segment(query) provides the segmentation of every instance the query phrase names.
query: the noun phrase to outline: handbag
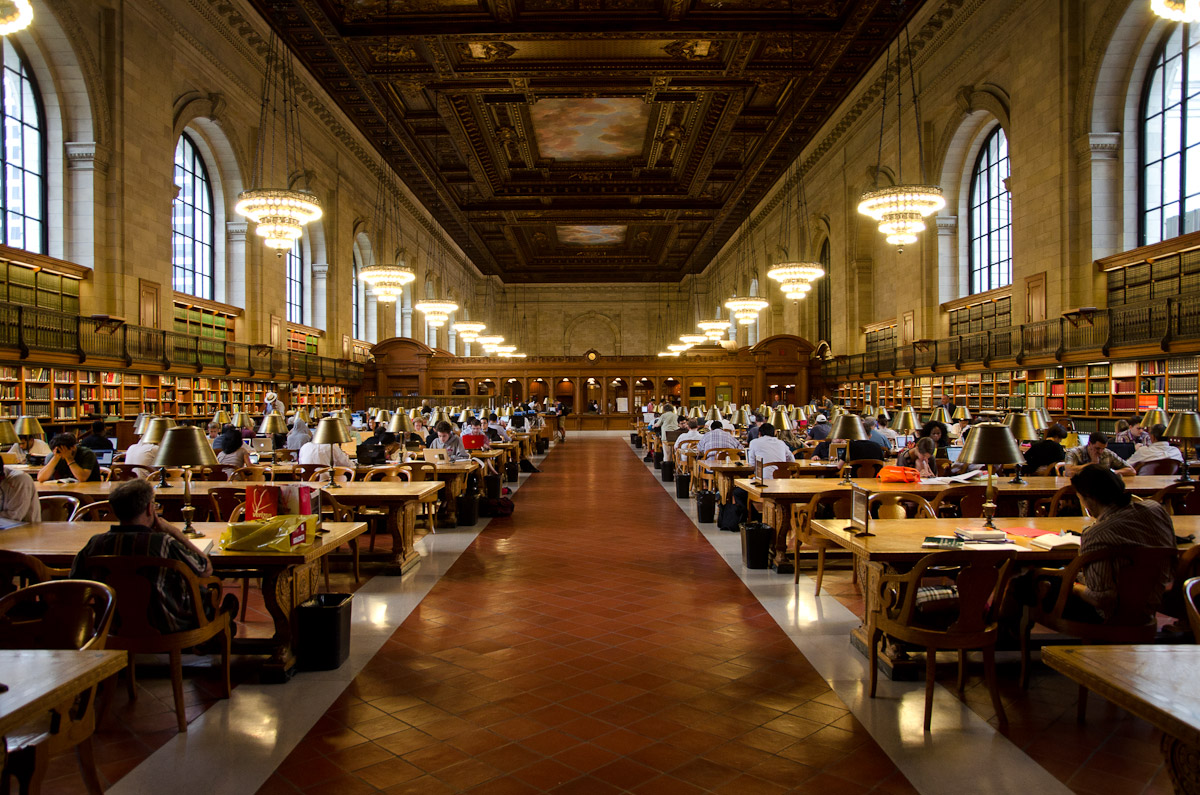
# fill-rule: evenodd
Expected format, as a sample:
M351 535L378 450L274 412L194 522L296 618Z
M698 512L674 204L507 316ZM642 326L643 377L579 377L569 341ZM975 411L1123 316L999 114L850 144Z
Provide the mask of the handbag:
M879 473L879 480L883 483L916 483L920 482L920 476L918 472L915 468L890 465L882 468Z

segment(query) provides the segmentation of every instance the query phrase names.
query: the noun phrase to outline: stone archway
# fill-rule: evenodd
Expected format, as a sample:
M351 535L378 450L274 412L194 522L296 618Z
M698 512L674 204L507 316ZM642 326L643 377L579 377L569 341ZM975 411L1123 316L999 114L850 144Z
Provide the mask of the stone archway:
M595 349L602 355L621 356L621 338L619 326L611 317L590 310L570 320L564 326L562 351L566 356L581 356L589 350Z

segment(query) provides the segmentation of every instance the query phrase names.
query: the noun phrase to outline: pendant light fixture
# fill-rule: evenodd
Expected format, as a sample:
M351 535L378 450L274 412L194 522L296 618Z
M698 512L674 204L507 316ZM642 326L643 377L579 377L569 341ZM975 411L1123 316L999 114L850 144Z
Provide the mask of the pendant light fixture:
M725 336L729 329L729 321L718 319L699 321L697 325L704 333L709 340L716 342L720 340Z
M757 321L759 312L768 306L769 302L764 299L756 297L734 297L725 302L724 306L731 311L739 324L744 325L749 325Z
M486 324L474 321L462 321L453 324L453 328L459 338L469 344L476 342L478 340L480 333L486 329Z
M825 270L819 263L801 259L793 261L786 259L791 239L790 220L791 214L785 204L783 208L780 226L780 249L785 259L771 267L767 275L769 279L779 282L781 290L789 300L801 300L811 291L812 283L817 279L825 276ZM797 239L798 251L803 252L807 238L807 209L803 189L802 176L799 163L796 170L795 198L795 214L798 220Z
M504 337L497 335L488 335L484 336L478 336L475 341L481 346L485 353L491 354L495 352L497 347L501 345L504 341Z
M897 141L897 184L882 188L878 187L879 174L882 167L882 153L888 96L887 87L890 70L890 44L886 53L878 156L875 172L875 188L863 194L858 207L859 212L877 221L889 244L896 245L902 254L904 246L917 242L919 233L926 229L923 219L945 208L945 200L940 187L926 183L920 110L915 85L915 71L906 24L904 29L917 134L917 144L921 183L905 184L903 177L903 161L902 74L903 68L900 62L900 42L897 36L897 117L896 121Z
M415 281L415 272L404 263L403 231L398 204L395 198L398 194L397 188L389 177L389 169L382 157L379 166L379 180L377 191L374 226L377 231L376 250L382 256L372 256L373 261L360 269L359 278L370 286L380 303L394 304L402 294L404 287ZM394 250L396 259L392 263L390 253ZM396 234L393 241L391 232L394 228Z
M234 211L256 223L256 233L280 256L302 236L303 226L322 217L321 204L309 188L304 159L296 78L290 53L273 31L269 38L265 64L256 156L251 188L240 193ZM298 190L289 187L292 174L299 174L304 186Z
M426 323L435 328L440 328L445 325L450 314L458 309L458 304L452 301L431 299L419 301L415 304L415 308L424 314Z
M680 342L693 346L702 344L708 341L708 336L701 334L684 334L679 337Z
M1200 0L1151 0L1151 10L1160 17L1176 22L1192 23L1200 21Z
M0 0L0 35L6 36L26 28L33 22L33 8L28 0Z

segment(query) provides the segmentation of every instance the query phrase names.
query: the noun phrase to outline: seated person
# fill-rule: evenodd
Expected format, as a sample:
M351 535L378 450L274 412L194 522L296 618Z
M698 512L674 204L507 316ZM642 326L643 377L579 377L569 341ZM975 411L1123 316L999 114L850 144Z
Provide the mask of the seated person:
M221 424L217 422L208 422L206 429L207 435L214 450L219 450L220 446L219 440L224 430ZM239 437L242 437L242 433L238 432Z
M88 435L79 440L79 444L94 451L113 450L113 445L106 436L107 427L103 420L96 420L91 425L91 430Z
M133 480L122 483L110 492L109 501L119 523L104 533L93 536L76 556L71 567L71 578L92 579L87 560L92 556L109 555L147 556L181 561L199 576L209 576L212 572L211 562L206 555L190 543L179 529L168 523L156 512L154 487L144 480ZM163 633L173 633L195 628L193 618L195 611L191 601L191 594L184 581L175 573L169 572L155 583L157 598L151 601L149 621ZM226 594L221 604L220 610L236 616L238 603L234 595ZM205 609L210 618L214 616L210 603L206 602Z
M891 449L895 435L889 438L882 428L879 427L879 421L874 417L867 416L862 419L862 423L868 435L870 441L874 442L885 452Z
M1132 476L1137 473L1122 459L1107 449L1108 439L1104 433L1093 433L1090 437L1087 445L1066 450L1064 459L1066 465L1064 469L1066 476L1073 477L1088 464L1097 464L1103 467L1114 471L1120 476Z
M759 428L758 437L751 441L748 448L747 459L749 466L756 468L758 460L763 462L763 480L775 478L776 464L792 462L795 460L792 453L783 442L775 437L775 427L770 423L763 423Z
M497 415L493 414L481 419L481 429L489 438L493 442L509 442L507 434L498 423Z
M147 466L148 473L153 466L158 454L159 446L157 443L151 443L142 441L138 441L128 448L125 455L124 463L131 465Z
M918 435L918 439L927 437L932 439L936 447L941 448L945 448L950 446L950 435L948 430L944 424L939 421L931 420L923 425Z
M686 431L678 436L674 443L677 446L686 441L691 440L699 441L704 437L699 433L700 421L695 418L690 418L686 420ZM681 428L685 426L682 422Z
M1045 433L1045 439L1032 443L1025 455L1026 464L1021 471L1027 475L1035 475L1038 470L1064 460L1066 453L1062 443L1068 434L1067 430L1062 425L1055 423L1048 428Z
M27 463L30 456L46 458L52 455L52 451L49 445L38 436L21 435L17 443L12 446L7 452L17 455L19 463Z
M810 440L823 440L827 438L832 430L831 424L829 423L825 414L818 414L815 418L814 424L808 431L808 436ZM755 414L756 418L760 415Z
M246 467L250 463L249 454L249 449L243 442L241 435L236 430L231 428L221 434L218 441L219 445L216 449L216 454L217 463L224 466L230 466L236 468Z
M302 446L298 455L298 464L317 464L327 466L350 467L352 466L349 456L343 451L339 445L319 444L309 441Z
M723 422L715 419L711 424L709 433L703 436L697 446L698 453L703 454L706 460L714 460L716 455L715 450L723 448L742 449L744 445L727 430Z
M482 429L482 420L473 417L463 428L462 436L479 436L483 438L483 444L481 449L486 449L490 448L490 439Z
M60 433L52 439L50 446L54 454L39 472L36 479L41 483L54 479L73 479L80 482L101 480L100 468L93 451L88 448L79 446L73 434L67 433Z
M886 438L888 443L886 446L887 449L895 449L897 446L898 434L888 426L889 421L887 417L879 416L876 421L880 434Z
M380 444L384 448L386 461L394 463L398 463L402 460L403 450L403 446L399 443L395 434L391 432L387 432L380 438Z
M0 462L0 518L12 521L36 523L41 521L40 503L37 488L33 478L23 471L6 469Z
M952 439L958 440L964 438L966 433L970 427L970 421L966 419L960 419L955 421L949 429L949 433Z
M447 456L450 461L459 461L468 460L470 456L463 446L460 437L454 433L453 425L445 421L441 421L435 426L436 438L428 445L428 449L443 449L447 450Z
M936 465L934 460L937 450L936 446L931 437L922 437L917 442L915 447L909 448L900 454L897 465L914 468L922 478L937 477Z
M312 439L312 433L307 424L304 420L297 418L288 434L286 444L287 449L297 451L302 448L304 444Z
M1140 418L1135 416L1129 419L1127 429L1118 431L1112 441L1117 443L1134 444L1140 446L1151 442L1151 435L1142 426Z
M1178 462L1181 467L1184 463L1183 455L1179 448L1172 446L1166 439L1166 426L1160 423L1152 426L1149 431L1150 443L1137 448L1131 457L1126 461L1131 467L1142 462L1164 460L1172 460Z

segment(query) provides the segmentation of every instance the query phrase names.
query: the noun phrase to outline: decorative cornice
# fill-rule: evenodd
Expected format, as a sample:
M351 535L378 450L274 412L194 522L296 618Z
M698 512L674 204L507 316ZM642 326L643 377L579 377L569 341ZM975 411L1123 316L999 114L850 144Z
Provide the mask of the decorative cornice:
M957 216L949 215L943 216L939 215L934 217L934 222L939 236L947 236L956 234L958 229L958 220Z
M103 173L107 172L109 163L107 150L98 146L95 142L66 142L64 146L68 169L72 170L89 171L94 170Z
M249 224L245 221L238 220L236 221L230 221L226 223L226 231L230 240L239 241L244 241L249 233Z
M1121 133L1114 132L1112 133L1090 133L1077 137L1074 142L1075 152L1081 163L1099 160L1114 160L1118 159L1120 152Z

